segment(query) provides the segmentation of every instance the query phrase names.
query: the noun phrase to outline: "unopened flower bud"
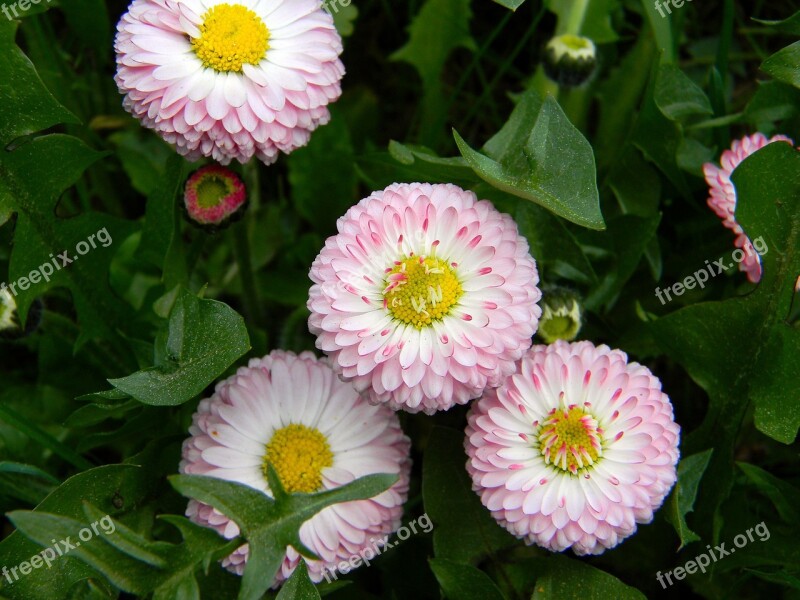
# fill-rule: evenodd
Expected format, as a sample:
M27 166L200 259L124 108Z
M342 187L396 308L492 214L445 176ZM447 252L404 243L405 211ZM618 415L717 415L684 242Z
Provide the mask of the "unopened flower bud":
M582 322L582 310L577 295L568 289L557 287L544 291L542 303L542 315L539 322L538 334L548 345L558 340L573 341L580 331Z
M566 34L552 38L546 46L543 67L547 76L560 85L566 87L573 87L578 86L588 81L593 74L597 65L595 44L591 39L570 34Z
M203 167L197 171L187 180L184 197L184 209L187 220L194 225L206 229L215 230L229 226L231 221L236 220L242 216L246 203L246 189L240 178L230 169L215 164Z

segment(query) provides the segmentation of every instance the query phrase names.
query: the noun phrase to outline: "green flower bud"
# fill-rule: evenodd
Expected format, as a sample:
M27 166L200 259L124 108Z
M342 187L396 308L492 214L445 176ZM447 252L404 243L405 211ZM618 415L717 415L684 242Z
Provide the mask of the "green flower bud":
M546 344L550 344L558 340L573 341L577 336L581 328L582 320L582 309L576 294L564 288L552 288L544 291L542 306L542 314L539 321L538 334Z
M543 67L547 76L555 82L564 87L573 87L581 85L590 79L596 69L596 48L594 43L591 39L570 34L565 34L551 39L546 46Z

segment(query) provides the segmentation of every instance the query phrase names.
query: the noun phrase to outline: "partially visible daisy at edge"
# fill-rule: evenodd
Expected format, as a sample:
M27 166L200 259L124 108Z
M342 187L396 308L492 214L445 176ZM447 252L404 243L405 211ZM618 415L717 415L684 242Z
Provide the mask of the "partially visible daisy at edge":
M386 407L369 405L350 385L340 381L328 364L308 352L299 355L275 350L265 357L253 360L228 379L219 383L212 397L201 401L190 429L191 437L184 442L180 473L210 476L241 483L271 495L266 476L266 462L273 464L287 492L309 493L337 488L363 476L378 473L399 474L399 480L388 490L370 499L342 503L326 508L302 525L299 536L304 545L323 561L305 559L311 579L319 583L325 571L375 545L399 528L410 477L410 442L402 431L396 414ZM191 499L186 513L194 522L213 528L229 540L241 532L236 523L209 505ZM278 585L289 578L302 558L294 548L288 546L285 558L273 584ZM249 551L246 543L222 561L223 566L237 574L243 574Z
M374 402L385 402L395 409L432 414L478 397L486 388L496 386L515 369L514 364L530 346L541 312L537 269L527 244L511 217L496 210L492 204L453 184L395 184L362 200L337 221L338 234L330 237L311 267L310 276L313 282L308 303L310 331L317 336L317 347L329 355L337 372Z
M735 246L743 250L745 256L739 264L739 269L746 273L749 281L756 283L760 281L762 273L761 260L751 241L735 218L737 199L736 191L731 179L731 175L737 166L749 156L768 144L781 141L793 145L793 140L783 135L776 135L769 139L763 133L757 133L732 142L731 148L724 151L720 158L720 167L710 162L704 164L703 169L706 181L710 188L709 206L722 220L725 227L734 231L736 235Z
M534 346L519 363L519 370L496 390L491 390L471 406L466 433L467 468L475 490L496 520L515 536L557 553L570 547L577 555L601 554L634 533L638 524L649 523L676 481L680 427L674 422L672 406L660 383L645 366L629 362L624 352L589 343L558 341L548 346Z
M134 0L118 24L115 48L117 55L116 85L124 96L124 108L175 147L179 153L193 161L205 155L225 165L233 159L245 163L255 156L267 165L275 161L280 152L289 153L308 142L312 131L331 119L327 105L339 99L344 68L339 58L343 45L330 16L317 0L234 0Z

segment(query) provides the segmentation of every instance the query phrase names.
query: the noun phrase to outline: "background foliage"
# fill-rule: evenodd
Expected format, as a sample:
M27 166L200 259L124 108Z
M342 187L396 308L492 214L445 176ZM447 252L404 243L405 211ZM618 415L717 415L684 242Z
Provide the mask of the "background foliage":
M19 22L0 18L0 274L9 283L105 226L114 241L17 296L22 322L38 298L45 302L41 327L26 340L0 342L0 538L0 566L16 566L48 543L107 513L115 516L118 531L9 586L0 578L0 596L13 599L112 598L124 593L157 598L259 598L282 546L295 540L298 523L327 503L372 495L392 481L371 477L325 497L258 499L246 488L176 476L181 444L195 406L214 382L250 357L276 349L314 349L306 326L309 265L345 210L363 196L396 181L452 182L472 189L515 217L530 244L545 283L566 285L581 293L587 314L581 338L621 348L661 377L683 431L679 483L654 521L613 551L586 560L523 546L495 524L470 488L462 445L465 408L430 417L401 415L414 443L415 470L406 521L426 511L436 525L433 534L415 536L353 574L314 590L301 568L278 598L494 598L800 597L800 472L796 437L800 421L800 300L794 286L800 272L800 155L785 145L770 146L746 161L733 176L740 196L737 217L750 236L767 241L763 280L756 288L732 270L662 306L654 294L733 250L732 236L707 207L701 167L746 132L783 133L800 140L800 16L795 2L697 0L662 18L649 0L591 0L581 31L598 43L599 70L586 88L559 91L542 77L543 44L564 27L572 0L360 0L336 13L345 40L346 88L329 124L315 133L310 144L269 168L252 164L239 169L250 188L251 202L247 217L227 231L211 235L183 224L176 202L193 168L123 112L113 78L112 35L124 1L62 0L34 5ZM209 499L238 516L258 564L240 581L215 562L238 544L187 522L184 496ZM655 572L668 571L763 521L772 534L667 589L660 588Z

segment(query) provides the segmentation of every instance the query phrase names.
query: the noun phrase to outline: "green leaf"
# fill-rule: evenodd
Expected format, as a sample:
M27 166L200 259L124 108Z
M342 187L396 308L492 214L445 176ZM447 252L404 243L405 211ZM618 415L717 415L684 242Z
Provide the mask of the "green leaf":
M713 111L710 101L701 88L696 84L675 65L668 64L659 66L654 96L655 102L663 114L672 121L691 115L712 115Z
M472 489L469 476L463 466L466 460L463 448L463 432L436 426L430 435L423 462L422 492L426 512L435 525L433 536L435 556L449 561L477 564L482 558L493 555L496 551L515 544L516 540L495 521Z
M275 600L320 600L321 596L317 589L310 579L308 573L305 561L301 560L289 579L282 587Z
M800 35L800 10L791 16L781 21L771 21L756 19L754 18L753 20L781 32L796 35Z
M84 519L84 502L90 503L105 514L118 515L122 508L135 506L143 501L151 490L152 480L155 475L151 470L131 465L108 465L86 471L68 479L36 507L33 514L46 513L80 520ZM69 589L77 582L89 578L100 578L98 572L70 554L59 558L51 569L41 568L33 576L23 577L9 585L5 578L0 577L0 596L16 600L49 600L66 597ZM0 565L17 566L42 550L40 545L28 539L21 532L14 532L0 543ZM56 534L52 534L45 540L48 546Z
M273 467L269 464L268 481L274 500L265 494L247 486L210 477L179 475L170 477L170 481L175 489L183 495L211 505L237 523L248 542L250 551L239 598L243 600L258 600L271 584L284 558L287 546L292 546L304 556L314 559L314 555L299 540L299 529L303 523L325 508L337 503L371 498L389 489L397 480L397 475L384 474L368 475L341 487L313 494L286 494Z
M776 79L789 84L800 89L800 40L784 48L766 59L759 68Z
M504 596L496 585L486 573L474 567L441 558L429 559L430 565L444 593L445 597L451 600L504 600Z
M800 331L787 320L794 295L794 288L800 268L800 153L786 143L773 143L750 156L734 171L733 180L737 193L736 218L756 247L766 251L761 257L764 273L756 291L722 301L690 305L652 323L652 330L656 340L669 356L684 366L693 380L709 394L710 404L703 424L684 441L684 451L695 453L713 446L715 450L704 479L704 493L695 507L698 522L708 531L721 501L728 495L732 484L731 468L736 441L750 402L755 403L755 423L757 428L774 439L787 444L795 440L800 422L800 406L797 402L796 378L800 368ZM726 348L736 348L736 352L720 352Z
M50 547L53 539L69 541L76 546L70 550L70 557L81 561L106 577L115 587L131 594L144 595L154 593L154 598L167 600L180 597L199 598L199 593L190 593L198 587L194 575L197 570L233 551L237 543L222 538L215 530L199 526L180 516L163 516L162 520L176 527L182 535L183 543L175 544L149 540L123 524L110 518L103 511L85 502L83 519L76 519L61 515L39 512L15 511L9 514L10 519L21 533L45 548ZM85 529L93 535L87 539L78 535ZM179 595L189 592L188 596Z
M470 187L479 181L474 172L466 162L463 157L441 158L427 148L415 146L405 145L392 140L389 144L389 152L394 160L414 170L416 181L462 184Z
M800 521L800 490L787 482L754 465L742 462L736 462L737 466L741 469L749 481L761 492L771 500L781 518L786 522L796 526Z
M691 542L700 540L699 536L689 529L685 518L687 514L693 510L700 482L709 463L713 449L709 450L683 458L678 465L678 479L668 502L666 518L674 527L679 536L681 542L678 551Z
M493 0L497 3L513 11L520 7L526 0Z
M631 214L619 216L609 221L607 234L603 235L590 232L583 237L594 241L596 246L606 248L613 258L609 272L605 277L601 277L600 285L594 287L585 300L585 305L593 309L605 308L610 309L619 297L625 285L637 268L649 244L656 234L661 216L657 214L645 219Z
M72 293L81 328L78 346L95 337L113 338L117 329L128 330L133 324L132 309L116 297L109 285L107 272L115 251L108 246L122 243L135 229L134 223L92 211L67 219L56 217L56 207L63 191L76 182L86 168L104 155L90 149L76 138L62 135L50 135L38 138L0 156L0 197L7 193L18 216L8 282L18 284L17 304L23 321L32 301L48 290L58 286L66 286ZM82 257L78 253L78 245L87 245L91 237L92 245ZM23 277L32 282L31 277L36 277L37 282L22 290ZM55 257L65 252L68 263ZM105 230L102 241L97 234ZM45 280L45 270L50 272Z
M540 559L544 571L542 576L537 579L532 600L604 600L611 598L618 600L646 600L645 596L636 589L625 584L615 577L605 572L580 561L560 555L554 555L548 558Z
M123 378L108 380L113 386L143 403L160 406L175 406L188 401L200 393L238 359L250 349L248 334L242 317L227 305L217 301L199 298L183 289L171 312L166 336L163 357L156 353L156 365Z
M580 225L593 229L604 229L605 225L600 211L594 157L590 144L569 121L556 101L550 95L543 103L535 92L529 91L523 95L506 124L485 146L485 154L474 151L455 130L454 135L460 151L470 165L480 177L498 189L539 204L556 214Z
M34 133L60 123L79 123L78 119L64 107L60 105L41 80L33 65L17 46L14 41L18 22L0 18L0 55L3 61L3 75L0 79L0 145L4 147L16 138Z
M469 24L471 17L470 0L427 0L409 27L409 42L390 56L390 60L406 62L414 66L421 76L423 89L421 130L424 139L437 135L446 118L445 112L446 106L442 85L442 74L447 60L453 51L458 48L475 49L475 43L469 32Z
M335 26L341 37L348 37L353 34L355 28L354 23L357 18L359 13L357 7L352 4L352 0L328 0L322 4L333 17Z
M178 199L181 195L189 169L189 164L179 155L171 153L168 158L161 177L154 178L151 171L149 176L153 182L148 199L141 243L137 251L137 257L161 269L166 271L165 260L173 246L183 242L179 239L180 225L180 218L178 214ZM168 282L167 288L175 287ZM140 175L147 178L146 172Z
M676 62L677 55L677 51L672 32L672 20L668 14L662 17L656 8L656 4L650 0L642 0L642 4L649 24L653 32L657 46L661 54L661 64L670 64Z

